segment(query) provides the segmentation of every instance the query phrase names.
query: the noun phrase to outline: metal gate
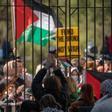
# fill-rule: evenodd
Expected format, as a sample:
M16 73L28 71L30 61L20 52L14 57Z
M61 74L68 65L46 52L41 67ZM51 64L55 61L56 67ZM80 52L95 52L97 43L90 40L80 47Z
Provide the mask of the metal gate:
M86 65L85 66L85 70L89 69L96 70L97 68L97 60L102 65L102 69L101 71L105 72L105 63L109 65L109 71L112 71L112 65L111 67L112 61L112 44L111 46L112 38L112 1L110 0L51 0L23 0L7 0L1 0L0 3L0 46L1 44L0 53L0 62L1 66L0 71L0 83L4 77L8 78L10 70L14 67L16 75L17 74L19 66L23 66L23 80L22 82L24 86L23 91L25 91L23 94L23 99L26 99L26 92L30 97L30 91L29 87L26 91L25 77L26 79L26 72L28 72L30 80L33 80L33 76L35 75L38 70L37 65L40 64L40 68L42 68L42 64L46 62L44 61L47 57L49 53L54 54L58 60L60 62L64 64L65 70L67 67L71 67L71 64L78 67L85 61ZM10 108L5 107L12 106L13 112L17 109L19 112L19 105L23 102L17 102L15 97L14 102L4 102L0 101L1 108L8 112ZM8 84L8 79L5 88L5 92L9 91ZM15 83L16 77L14 77L13 83ZM13 62L6 64L11 60L13 60ZM19 65L17 63L23 63ZM6 95L6 99L9 97ZM17 87L14 91L16 92ZM37 29L37 25L38 27L38 32ZM11 66L12 68L8 67Z

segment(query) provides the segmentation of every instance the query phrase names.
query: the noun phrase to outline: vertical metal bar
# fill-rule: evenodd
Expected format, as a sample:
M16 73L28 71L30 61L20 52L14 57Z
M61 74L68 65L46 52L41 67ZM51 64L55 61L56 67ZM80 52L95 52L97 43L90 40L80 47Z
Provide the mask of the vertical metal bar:
M40 10L40 29L41 27L40 32L40 63L42 64L42 32L43 34L42 29L42 10ZM42 5L43 1L41 0L40 4ZM42 67L42 65L40 66Z
M8 44L8 38L9 34L8 36L9 31L8 33L9 22L9 18L8 11L9 11L8 7L9 9L8 4L8 0L7 1L7 7L5 8L7 8L6 12L7 16L6 23L7 29L6 27L7 32L6 37L7 40L6 41ZM7 91L6 89L7 93L7 101L8 99L8 72L9 74L8 68L8 64L7 66L7 89L6 87ZM7 62L8 62L8 59L4 60ZM7 107L6 109L7 112L8 110L8 108ZM8 45L6 49L7 49L8 52ZM8 102L7 103L6 108L7 106L8 107ZM5 57L8 58L8 57L9 56ZM8 54L7 53L7 55L8 55Z
M111 37L109 38L112 38L112 0L111 1L111 7L110 5L111 9ZM111 72L112 70L112 57L111 59ZM112 56L112 53L109 55Z
M72 56L71 53L72 52L72 46L71 46L72 44L71 44L71 40L72 40L71 38L72 38L73 35L70 33L71 32L71 17L73 16L71 15L71 0L69 0L69 7L68 8L69 8L69 29L70 31L69 34L71 35L69 36L69 49L70 51L68 51L69 52L69 60L71 64L71 60L73 57L70 56ZM69 68L69 75L71 74L71 70L70 70L71 68ZM68 37L67 37L68 38ZM68 39L67 39L68 40ZM67 48L68 49L68 48Z
M48 15L48 32L49 30L48 35L48 50L49 50L51 45L49 44L51 44L50 41L50 11L51 13L50 8L50 0L48 0L49 11L47 12L49 12Z
M14 5L15 4L14 0L11 0L10 3L11 15L12 28L12 32L13 42L13 48L15 48L15 40L16 42L15 37L15 18ZM14 54L15 56L15 53Z
M103 51L104 49L104 40L105 42L104 33L104 0L102 0L102 37L103 43L102 41L103 45ZM104 62L104 52L103 54L103 64ZM103 73L104 71L104 63L103 65Z
M57 8L56 6L57 12L57 20L58 20L59 17L58 16L59 12L58 7L59 5L59 1L57 0ZM58 47L58 30L59 32L58 28L59 27L57 27L57 49ZM57 50L57 60L58 58L58 49ZM58 22L57 23L57 25L58 26ZM59 63L58 61L57 63Z
M67 47L67 30L66 32L67 28L67 11L68 13L67 8L67 0L65 0L65 33L64 31L65 35L65 59L67 56L67 51L66 53ZM65 67L65 69L66 73L65 73L67 77L67 69Z
M17 40L16 38L17 36L17 26L16 26L15 27L15 58L17 55L17 42L16 44ZM17 8L19 7L16 0L15 1L15 22L16 22L17 17ZM15 72L17 75L17 67L16 67L15 68ZM15 67L16 65L16 64L15 62ZM15 92L16 94L16 89ZM15 23L15 25L17 24ZM15 86L15 88L16 88L16 87Z
M48 13L48 22L47 20L48 24L48 53L49 51L51 42L50 44L50 11L51 13L50 8L50 0L48 0L48 8L49 6ZM49 72L50 74L50 70L49 68Z
M87 69L87 65L88 59L87 54L88 56L88 0L86 0L86 71Z
M71 0L69 0L69 28L71 31ZM69 48L70 52L69 56L70 62L71 60L71 34L70 32L69 43L70 47Z
M23 11L24 9L24 43L23 41L24 45L24 49L23 47L24 51L24 62L23 60L24 64L24 68L26 67L25 64L26 66L25 59L25 54L26 56L25 47L26 45L25 40L26 37L25 32L25 23L26 19L25 21L26 12L25 14L26 7L25 2L23 7L24 7ZM25 71L24 74L24 100L25 98L25 85L26 87L25 82Z
M79 0L77 0L77 4L78 10L77 8L78 14L77 12L78 20L78 68L79 70L80 62L80 34L79 33L80 25L79 20L80 22L80 17L79 12L80 14L79 9ZM78 74L78 82L80 82L80 76Z
M67 30L66 32L67 28L67 12L68 14L67 5L67 0L65 0L65 33L64 31L65 35L65 58L67 55L67 51L66 53L67 47L67 40L66 42L67 38Z
M32 11L32 76L35 76L34 75L34 23L33 25L34 17L34 12L33 14L34 10L33 5L33 0L31 1L32 5L31 3ZM33 81L33 77L32 78Z
M96 48L96 0L94 0L94 45ZM95 57L94 63L94 67L96 70L96 53L94 52L94 59ZM94 47L94 51L96 51L95 49Z

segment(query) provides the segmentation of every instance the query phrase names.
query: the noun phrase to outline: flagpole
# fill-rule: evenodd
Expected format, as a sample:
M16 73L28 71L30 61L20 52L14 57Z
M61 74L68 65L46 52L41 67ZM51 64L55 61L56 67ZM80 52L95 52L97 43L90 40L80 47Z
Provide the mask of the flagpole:
M16 38L15 35L16 34L15 31L16 33L15 28L15 9L14 0L11 0L11 17L12 27L12 31L13 43L13 48L15 49L16 44L15 46L16 41L15 38ZM13 52L15 56L15 52L13 50Z

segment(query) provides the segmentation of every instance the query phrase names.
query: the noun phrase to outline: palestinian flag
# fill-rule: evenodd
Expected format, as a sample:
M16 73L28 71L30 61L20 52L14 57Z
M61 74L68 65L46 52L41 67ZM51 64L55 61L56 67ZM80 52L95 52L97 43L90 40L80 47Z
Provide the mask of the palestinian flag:
M61 24L62 23L58 22L56 15L52 9L47 6L43 5L33 1L34 0L27 0L27 3L24 2L24 0L15 0L14 4L15 8L15 25L16 37L16 41L19 42L31 42L40 45L44 46L49 42L47 41L55 36L55 28L61 26Z
M100 97L100 83L105 80L108 79L112 79L112 73L106 73L94 71L87 71L86 74L86 83L88 83L92 85L93 86L94 94L98 100Z

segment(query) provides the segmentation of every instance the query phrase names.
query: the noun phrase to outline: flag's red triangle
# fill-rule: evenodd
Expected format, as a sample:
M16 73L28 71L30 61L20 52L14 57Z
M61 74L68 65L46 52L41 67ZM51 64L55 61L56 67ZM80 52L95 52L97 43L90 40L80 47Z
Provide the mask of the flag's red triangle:
M15 21L16 25L15 23L16 27L16 39L17 39L21 36L22 32L24 32L27 27L34 22L38 20L38 17L34 14L32 9L29 7L25 5L24 4L23 0L15 0Z
M87 71L86 76L86 83L88 83L92 85L93 87L94 92L94 96L98 99L100 98L100 81L94 77L93 77L91 73Z

